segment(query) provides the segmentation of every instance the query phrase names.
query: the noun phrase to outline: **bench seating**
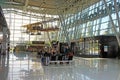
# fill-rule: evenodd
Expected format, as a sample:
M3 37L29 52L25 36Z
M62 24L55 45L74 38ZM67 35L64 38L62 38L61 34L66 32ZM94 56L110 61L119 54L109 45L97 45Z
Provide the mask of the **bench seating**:
M65 56L62 55L58 55L60 56L52 56L50 57L50 61L48 62L53 63L62 63L60 62L64 63L68 62L69 63L73 62L73 56L68 56L70 57L63 55Z

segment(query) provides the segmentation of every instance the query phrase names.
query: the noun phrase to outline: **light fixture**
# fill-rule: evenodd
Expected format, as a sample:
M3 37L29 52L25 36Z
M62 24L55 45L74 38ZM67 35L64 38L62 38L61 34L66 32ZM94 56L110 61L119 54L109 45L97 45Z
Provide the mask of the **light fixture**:
M7 1L9 2L4 2L8 4L19 5L25 5L22 3L11 1Z

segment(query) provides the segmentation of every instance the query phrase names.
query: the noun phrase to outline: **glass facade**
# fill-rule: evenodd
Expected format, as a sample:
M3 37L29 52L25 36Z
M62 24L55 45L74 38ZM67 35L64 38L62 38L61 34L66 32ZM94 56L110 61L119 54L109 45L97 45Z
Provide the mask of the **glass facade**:
M10 39L11 45L15 46L16 45L20 43L24 43L25 42L30 40L28 39L30 39L28 34L24 33L26 29L23 27L22 28L23 25L33 23L38 21L39 19L33 17L29 17L31 16L27 14L25 15L26 14L22 13L22 11L14 9L2 9L7 12L5 13L4 14L6 18L6 20L8 24L10 31ZM35 36L31 36L31 40L34 40L35 38Z
M33 35L29 33L26 32L27 28L23 27L24 25L31 24L33 23L46 21L47 22L43 23L43 28L47 28L52 27L52 28L56 27L60 27L58 26L59 22L56 20L55 22L54 20L52 21L52 18L58 18L58 16L54 15L39 14L37 13L29 12L28 10L28 12L20 10L13 8L3 8L3 10L8 26L10 30L10 43L11 47L14 46L21 44L25 44L30 42L31 41L46 41L50 42L49 41L48 37L47 32L42 31L41 34L42 35ZM51 34L50 39L53 40L57 39L56 36L58 36L58 30L57 32L55 31L50 31L49 34L50 36ZM43 18L44 15L47 18ZM2 7L5 5L6 5L5 3ZM49 21L50 19L51 21Z
M59 33L61 33L60 40L64 42L65 40L66 42L68 37L69 40L67 41L78 40L81 38L88 37L92 37L102 35L114 35L114 33L111 22L110 21L108 13L103 1L101 0L101 1L94 4L86 8L84 8L84 5L83 7L84 9L79 9L81 10L77 9L79 10L75 13L73 14L66 14L59 17L64 21L61 21L62 31ZM115 25L117 32L119 32L118 22L116 16L114 2L114 0L106 0L107 2L108 10L109 10L112 17L112 19ZM120 2L119 0L115 0L117 1L117 6L119 10L120 8ZM64 33L64 38L61 38L62 36ZM118 13L119 15L120 13L120 12Z

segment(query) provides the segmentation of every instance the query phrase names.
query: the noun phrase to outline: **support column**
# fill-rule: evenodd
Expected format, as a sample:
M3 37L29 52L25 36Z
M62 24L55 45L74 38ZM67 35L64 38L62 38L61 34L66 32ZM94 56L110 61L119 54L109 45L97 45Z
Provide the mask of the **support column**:
M9 58L10 46L10 32L8 28L7 29L7 33L6 36L7 34L6 43L6 52L7 62L9 62Z
M113 30L117 39L119 47L120 47L120 41L119 34L118 34L116 29L115 26L115 25L112 19L110 11L108 8L106 0L103 0L104 3L107 10L108 16L109 14L110 21L112 25Z
M114 0L114 2L115 12L117 17L115 18L118 20L119 32L120 30L120 21L118 12L119 12L117 5L116 0Z
M63 32L67 42L69 42L69 38L67 30L67 26L65 26L65 20L62 14L61 17L59 14L60 21L63 29L62 33ZM62 22L63 22L63 23L62 24Z
M47 32L46 31L47 35L50 45L50 48L52 48L51 39L48 31Z
M7 28L5 27L3 27L3 38L2 45L2 49L1 54L6 54L7 46Z
M119 7L117 4L116 0L114 0L114 4L116 16L117 21L118 21L119 33L118 32L119 39L119 43L118 41L119 45L118 50L118 54L117 54L119 58L120 56L120 22L119 13L119 9L118 11Z

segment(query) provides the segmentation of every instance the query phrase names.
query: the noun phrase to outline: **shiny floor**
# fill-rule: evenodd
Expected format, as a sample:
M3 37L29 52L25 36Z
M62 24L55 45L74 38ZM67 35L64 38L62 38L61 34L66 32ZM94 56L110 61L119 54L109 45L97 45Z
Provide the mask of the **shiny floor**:
M0 58L0 80L120 80L120 60L116 59L110 59L92 58L80 58L74 57L74 59L72 63L68 64L64 63L65 64L50 64L47 66L43 66L39 58L37 58L35 54L27 53L10 53L10 55L8 56L1 55Z

